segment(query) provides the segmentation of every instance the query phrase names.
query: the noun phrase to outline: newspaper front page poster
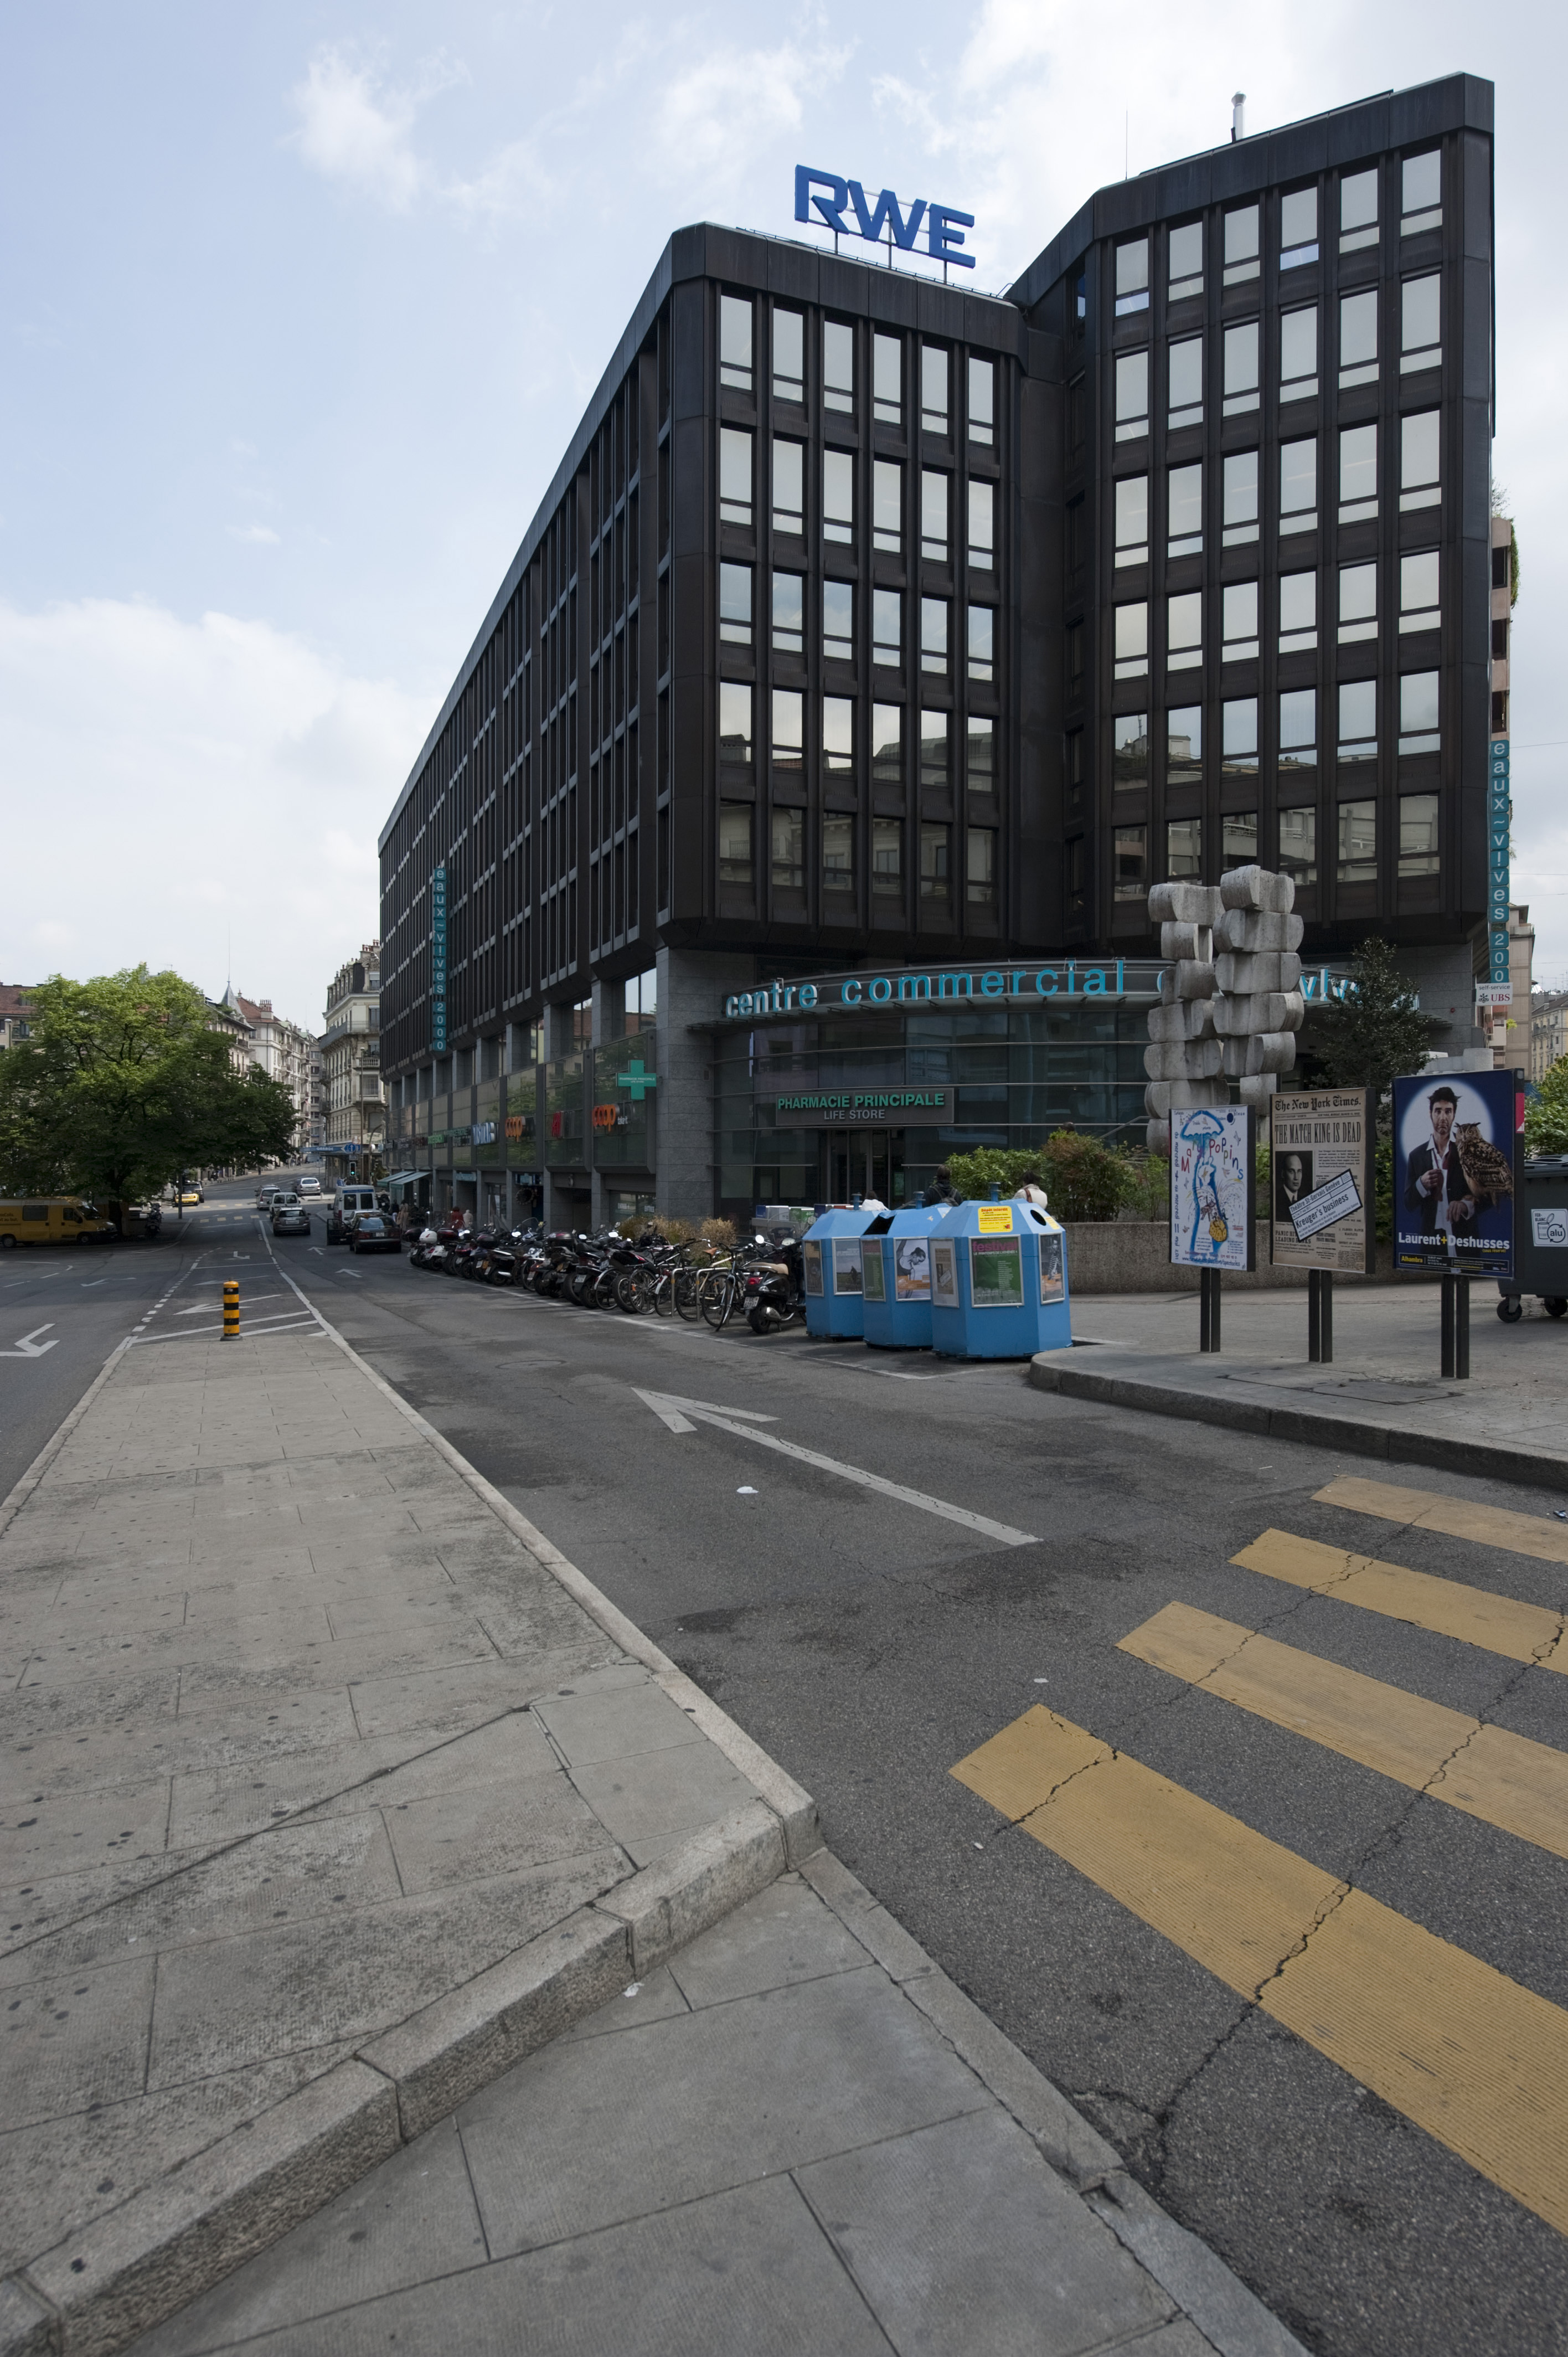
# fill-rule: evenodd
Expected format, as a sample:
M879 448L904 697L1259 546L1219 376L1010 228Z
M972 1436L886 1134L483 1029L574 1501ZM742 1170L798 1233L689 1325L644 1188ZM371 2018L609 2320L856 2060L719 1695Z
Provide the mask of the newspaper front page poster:
M1371 1171L1372 1135L1367 1090L1326 1090L1276 1093L1271 1100L1271 1256L1273 1265L1359 1274L1370 1273L1374 1267L1375 1227Z

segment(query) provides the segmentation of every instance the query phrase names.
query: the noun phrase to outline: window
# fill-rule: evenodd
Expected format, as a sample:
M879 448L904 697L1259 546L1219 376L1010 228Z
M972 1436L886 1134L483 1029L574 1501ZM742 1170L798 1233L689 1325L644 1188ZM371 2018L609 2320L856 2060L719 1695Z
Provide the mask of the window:
M1340 567L1338 587L1338 643L1343 644L1377 639L1377 565L1370 563Z
M1203 544L1202 519L1202 464L1193 464L1168 469L1167 555L1200 554Z
M1221 779L1235 779L1254 774L1258 767L1258 705L1256 698L1228 699L1221 706L1222 728Z
M752 436L749 431L726 426L720 429L720 522L749 529L752 523Z
M1408 511L1440 504L1439 462L1440 458L1439 413L1434 410L1403 416L1401 421L1401 511Z
M1283 401L1317 396L1317 307L1314 305L1283 313L1281 319L1280 398Z
M1402 372L1436 366L1440 361L1440 277L1436 273L1402 281L1401 307L1402 325Z
M903 780L903 705L876 702L872 708L873 783L900 787Z
M779 652L799 655L803 652L803 576L788 572L775 571L772 576L772 646Z
M746 565L720 563L720 641L750 647L752 640L752 567Z
M830 776L852 776L854 770L854 704L852 698L829 695L822 699L822 769Z
M1168 348L1168 406L1167 424L1170 430L1201 424L1203 414L1203 341L1199 336L1173 341Z
M1203 233L1201 222L1191 222L1170 229L1168 239L1167 274L1167 297L1174 302L1201 294L1203 289Z
M848 543L853 540L854 520L854 462L852 453L829 449L823 451L823 537L829 542Z
M724 767L750 769L753 759L753 690L751 684L726 681L719 684L719 710L720 760Z
M775 532L800 536L804 531L803 508L804 446L798 442L775 438L773 445L773 527Z
M1255 658L1258 652L1258 584L1254 581L1226 585L1222 593L1222 661L1229 662Z
M921 424L924 431L947 436L949 429L949 354L945 349L926 345L921 347Z
M1119 244L1115 250L1115 314L1119 317L1149 308L1149 240L1146 236Z
M874 416L876 421L897 426L902 423L902 345L900 338L877 332L873 338Z
M949 612L947 601L940 598L921 597L921 670L929 673L944 673L948 671Z
M823 882L825 891L849 893L854 891L854 819L846 814L830 813L824 816L822 826Z
M1169 880L1200 880L1202 872L1202 820L1197 817L1166 821L1166 876Z
M1439 673L1435 671L1404 673L1400 679L1400 728L1399 749L1402 756L1439 750Z
M996 833L994 829L969 827L966 840L966 897L970 905L990 906L994 903L996 878Z
M1259 275L1259 206L1255 204L1227 212L1224 217L1224 285L1236 284Z
M754 810L750 803L721 802L719 808L719 880L721 885L752 890L754 882L753 856Z
M1115 564L1120 566L1146 563L1148 553L1148 477L1143 475L1117 479L1114 491Z
M1341 429L1339 439L1339 523L1377 516L1377 427L1374 423Z
M1280 452L1280 531L1316 530L1317 500L1317 438L1313 436L1282 443Z
M1340 201L1340 228L1339 249L1342 253L1375 245L1378 238L1378 170L1374 167L1342 178L1339 185Z
M875 548L896 554L900 552L902 544L902 466L898 461L877 458L873 462L873 540Z
M902 593L898 590L877 587L873 590L873 662L885 667L897 667L902 662Z
M968 609L968 676L975 682L991 682L994 675L994 610L989 606L971 605Z
M1147 786L1149 741L1147 715L1139 713L1115 716L1112 720L1112 781L1115 788Z
M1113 827L1112 848L1113 868L1113 898L1119 901L1141 901L1146 898L1148 888L1147 863L1147 827L1143 823L1117 825Z
M798 691L774 688L771 696L772 760L775 772L800 775L803 769L803 694Z
M1224 813L1220 823L1222 871L1237 866L1256 864L1258 857L1258 816L1256 811Z
M1169 709L1166 716L1166 784L1201 783L1203 772L1202 751L1202 708L1198 705Z
M1173 671L1200 667L1202 660L1202 596L1196 591L1167 597L1167 670Z
M1399 627L1401 632L1438 628L1440 623L1439 575L1440 559L1436 550L1402 556L1401 563L1401 607Z
M1146 601L1117 605L1114 609L1114 674L1117 679L1143 676L1147 673L1148 610Z
M725 294L720 296L720 372L721 385L748 393L752 391L753 306L751 300Z
M921 475L921 554L929 560L945 564L949 557L950 476L943 472L923 469Z
M1283 271L1318 261L1318 201L1316 187L1306 188L1288 192L1282 198L1280 269Z
M1340 683L1338 689L1338 759L1341 765L1376 760L1376 682L1372 680Z
M950 783L949 759L949 716L944 712L923 710L920 715L920 782L922 789L946 791Z
M993 571L994 565L994 487L990 481L972 480L969 485L968 511L968 562L972 569Z
M1373 288L1341 297L1339 310L1339 384L1342 389L1376 382L1378 374L1378 290Z
M902 894L902 823L897 819L878 818L872 824L872 890L874 897L898 899Z
M1223 334L1223 414L1228 415L1241 414L1259 407L1260 322L1254 319L1227 327Z
M1115 365L1116 440L1133 439L1148 432L1148 406L1149 355L1146 349L1117 355Z
M995 433L994 406L995 384L995 368L992 361L972 357L968 361L968 405L969 440L973 444L993 447Z
M804 315L789 309L776 309L773 314L773 391L775 398L802 404L804 400Z
M1278 814L1279 866L1281 872L1290 876L1299 890L1316 882L1316 809L1308 807L1281 810Z
M825 410L854 414L854 330L848 324L829 320L824 322L822 331L823 373L823 403Z
M1402 796L1399 802L1399 839L1398 877L1402 878L1437 875L1439 868L1438 837L1439 796L1434 793Z
M799 809L775 808L771 817L771 880L775 888L800 890L804 884L804 813Z
M1279 764L1281 770L1316 771L1316 690L1309 689L1283 692L1279 698Z
M1377 883L1376 840L1376 804L1371 799L1340 802L1337 807L1337 876L1340 885Z
M1315 570L1283 575L1280 581L1280 620L1279 652L1284 653L1314 650L1317 643L1316 613L1316 575Z
M854 661L854 587L852 583L825 579L822 586L823 654L826 659L848 662Z
M1404 159L1402 171L1402 237L1419 233L1441 225L1441 152L1434 150Z
M1258 539L1259 497L1259 453L1255 450L1229 454L1222 460L1222 544L1227 546L1253 543Z
M996 788L995 747L995 723L991 717L972 716L968 723L966 744L966 783L972 794L993 795Z
M950 896L950 829L946 824L923 822L920 828L920 892L922 899L947 899Z

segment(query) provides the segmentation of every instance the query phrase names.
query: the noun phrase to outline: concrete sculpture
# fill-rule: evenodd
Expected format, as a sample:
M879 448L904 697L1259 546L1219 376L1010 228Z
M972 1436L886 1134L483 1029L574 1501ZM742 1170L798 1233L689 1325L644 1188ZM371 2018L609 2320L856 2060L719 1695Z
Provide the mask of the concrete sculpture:
M1148 1150L1170 1153L1170 1112L1229 1103L1233 1081L1240 1102L1262 1108L1295 1060L1295 1037L1305 1014L1299 952L1304 920L1291 913L1295 888L1288 877L1251 866L1226 872L1217 888L1176 881L1155 885L1148 895L1149 915L1160 923L1160 954L1168 963L1160 977L1160 1001L1148 1014L1150 1045L1144 1051Z

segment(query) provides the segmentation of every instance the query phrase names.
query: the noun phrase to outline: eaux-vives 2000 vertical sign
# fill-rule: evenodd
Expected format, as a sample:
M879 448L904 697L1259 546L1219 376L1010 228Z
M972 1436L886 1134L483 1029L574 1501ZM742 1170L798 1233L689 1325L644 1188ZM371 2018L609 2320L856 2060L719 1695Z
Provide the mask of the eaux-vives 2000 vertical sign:
M447 1042L447 888L446 870L444 863L434 869L431 879L430 1046L432 1053L446 1053Z

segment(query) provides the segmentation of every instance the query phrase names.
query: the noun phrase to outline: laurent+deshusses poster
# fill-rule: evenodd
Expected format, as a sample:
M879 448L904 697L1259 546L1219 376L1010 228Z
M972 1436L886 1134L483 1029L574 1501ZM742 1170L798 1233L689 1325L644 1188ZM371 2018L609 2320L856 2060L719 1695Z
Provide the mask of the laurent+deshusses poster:
M1373 1194L1373 1128L1369 1091L1327 1089L1275 1093L1270 1100L1271 1260L1274 1265L1371 1275L1375 1263L1375 1218Z
M1497 1276L1512 1275L1515 1194L1517 1076L1511 1070L1402 1077L1393 1082L1393 1202L1396 1270Z

